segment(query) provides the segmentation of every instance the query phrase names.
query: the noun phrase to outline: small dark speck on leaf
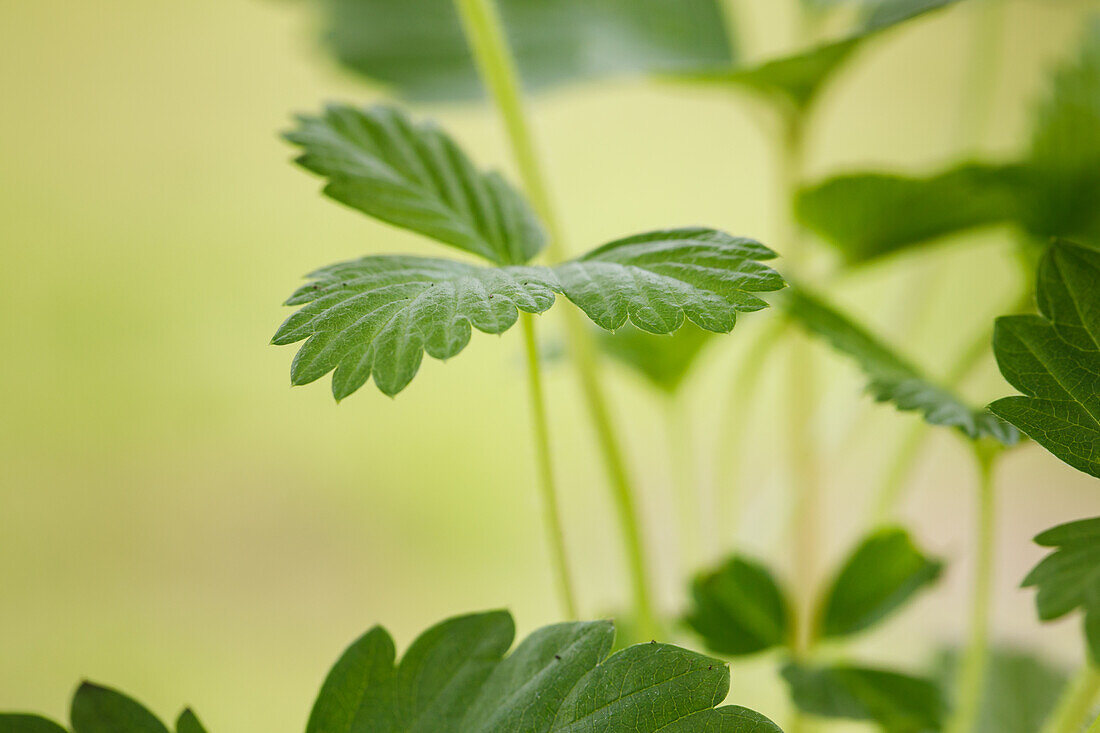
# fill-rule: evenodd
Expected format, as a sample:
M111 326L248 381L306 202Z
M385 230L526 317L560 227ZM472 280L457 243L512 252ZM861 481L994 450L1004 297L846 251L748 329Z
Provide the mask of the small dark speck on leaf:
M560 660L561 658L562 657L558 654L555 654L554 656L556 660Z
M713 665L708 665L708 671L711 670L713 670Z

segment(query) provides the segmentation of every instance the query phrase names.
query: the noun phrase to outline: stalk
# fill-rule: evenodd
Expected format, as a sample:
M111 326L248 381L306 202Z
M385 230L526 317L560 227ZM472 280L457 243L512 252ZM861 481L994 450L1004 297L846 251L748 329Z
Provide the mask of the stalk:
M988 657L989 633L993 572L995 501L993 482L995 463L1000 453L1000 445L978 442L974 448L979 470L979 509L977 513L977 550L973 591L971 602L969 635L958 675L955 713L947 728L948 733L969 733L975 726L984 689Z
M524 335L535 449L539 472L539 485L543 503L543 513L546 523L546 530L553 558L561 600L567 619L574 620L578 618L574 587L569 570L551 453L549 429L544 393L542 383L541 366L534 319L530 313L521 313L521 322Z
M1100 717L1098 717L1092 724L1088 729L1086 733L1100 733Z
M665 423L668 443L671 480L680 514L679 530L680 538L681 564L685 572L690 575L703 560L710 560L713 552L713 524L715 516L713 494L705 489L695 475L690 436L691 422L684 395L672 394L665 397Z
M1100 669L1087 662L1085 666L1073 681L1068 685L1063 695L1042 728L1041 733L1076 733L1081 730L1088 716L1100 695ZM1089 728L1089 733L1100 730L1100 719Z
M566 252L561 227L550 197L525 112L516 69L497 10L492 0L455 0L467 38L483 79L490 90L506 129L513 156L528 196L547 227L550 238L547 250L551 260L565 260ZM659 635L649 589L649 570L644 553L634 491L598 374L593 345L583 322L574 310L563 309L566 336L570 352L596 433L609 479L621 527L632 585L634 613L643 633L651 638Z

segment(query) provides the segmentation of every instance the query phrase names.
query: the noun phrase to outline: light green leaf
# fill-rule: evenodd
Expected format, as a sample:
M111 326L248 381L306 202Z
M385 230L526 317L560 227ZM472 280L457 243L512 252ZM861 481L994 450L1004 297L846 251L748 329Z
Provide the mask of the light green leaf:
M16 714L6 713L0 715L0 733L66 733L65 729L56 723L40 716L27 714Z
M1037 299L1040 315L1005 316L997 319L993 345L999 367L1006 380L1025 395L999 399L989 407L992 411L1015 426L1060 459L1079 470L1100 478L1100 287L1100 251L1063 241L1052 244L1041 261L1038 274Z
M1040 546L1057 548L1035 567L1022 583L1024 587L1036 587L1038 591L1036 600L1039 617L1045 621L1061 618L1079 608L1084 610L1084 626L1086 640L1093 662L1100 665L1100 517L1060 525L1038 535L1034 540Z
M611 622L569 623L545 627L532 634L510 655L504 657L514 633L511 617L503 611L453 618L434 627L417 639L396 667L392 640L380 629L368 633L347 651L324 684L307 733L412 733L581 733L589 730L610 733L779 733L779 729L758 714L738 707L713 708L726 698L730 672L722 662L669 645L653 643L632 646L608 657L615 633ZM322 720L332 722L332 727L320 727Z
M752 293L783 287L780 275L757 261L775 256L759 243L707 229L685 229L653 232L617 241L555 268L515 266L483 267L445 260L402 256L373 256L324 268L311 274L312 281L293 294L286 304L304 306L285 321L272 340L279 346L306 340L292 365L292 383L304 385L334 370L333 391L338 400L352 393L372 376L381 391L392 396L408 385L418 370L424 352L444 360L462 351L474 327L486 333L503 333L517 320L517 309L538 314L552 306L556 293L563 293L600 326L611 331L629 322L652 333L668 333L679 328L687 318L704 329L725 332L733 328L738 311L754 311L767 305Z
M843 637L863 630L879 622L906 603L915 594L938 579L944 564L926 556L916 547L908 533L904 529L891 527L876 531L863 540L847 560L827 593L820 620L823 637Z
M114 690L84 682L78 689L73 698L71 710L71 720L74 733L169 733L168 729L148 710L132 699Z
M792 621L788 602L782 589L767 567L749 558L734 555L716 570L699 575L692 583L692 604L685 620L702 638L707 649L716 653L733 656L748 655L787 644L792 634Z
M178 718L176 726L176 733L206 733L206 730L197 717L190 709L185 709Z
M599 342L606 353L641 374L655 387L669 394L677 392L704 349L712 341L713 333L686 323L682 328L667 336L650 334L632 326L627 326L613 333L601 331Z
M1027 651L996 646L990 652L986 668L984 689L973 733L1033 733L1040 730L1057 703L1067 682L1065 673ZM955 690L954 676L957 672L959 654L953 650L942 655L938 665L942 679L942 689Z
M782 671L796 706L805 713L822 717L874 721L887 733L918 733L941 730L945 713L945 705L938 685L930 680L889 671L846 665L816 667L788 664Z
M868 389L877 401L891 402L899 410L920 412L926 422L935 425L954 427L972 440L988 437L1007 445L1013 445L1018 439L1017 431L987 411L970 407L949 391L931 382L914 366L865 329L817 296L802 288L789 288L786 304L792 317L810 333L824 339L838 351L851 357L871 380Z
M415 123L394 107L376 106L360 109L342 105L329 105L321 116L300 116L297 128L285 134L287 140L303 149L297 163L328 180L323 192L332 198L380 220L405 228L480 256L496 264L525 264L545 245L546 235L524 198L497 173L480 173L451 138L431 122Z
M559 0L535 3L528 0L500 0L499 6L525 87L536 90L566 81L673 70L687 66L730 64L735 55L729 44L720 0ZM482 96L482 87L451 0L323 0L327 43L338 60L351 70L387 85L407 98L461 100Z

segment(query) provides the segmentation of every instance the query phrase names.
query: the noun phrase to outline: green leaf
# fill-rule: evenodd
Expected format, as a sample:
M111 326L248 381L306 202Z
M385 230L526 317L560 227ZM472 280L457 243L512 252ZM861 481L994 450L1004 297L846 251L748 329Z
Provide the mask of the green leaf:
M117 691L85 682L78 689L73 698L71 709L71 720L74 733L169 733L168 729L150 712L140 704Z
M948 390L933 383L914 366L865 329L817 296L800 287L788 289L786 304L792 317L810 333L822 338L838 351L854 359L860 368L871 379L868 389L878 402L891 402L899 410L920 412L926 422L935 425L954 427L972 440L988 437L1011 446L1019 437L1013 428L985 410L972 408Z
M990 651L984 679L984 689L973 733L1033 733L1040 730L1059 700L1067 682L1065 673L1026 651L1002 647L993 647ZM953 650L942 655L938 665L943 682L941 686L946 690L956 689L954 677L957 673L959 654Z
M176 726L176 733L206 733L206 730L197 717L190 709L185 709L179 717Z
M734 555L716 570L696 576L692 584L692 605L685 620L702 638L707 649L716 653L733 656L748 655L787 644L793 632L789 604L782 589L767 567L751 559Z
M1087 645L1094 663L1100 664L1100 517L1060 525L1039 535L1034 539L1038 545L1056 548L1028 574L1023 583L1023 587L1036 587L1038 591L1036 600L1039 617L1044 621L1060 618L1080 608L1084 610L1084 627Z
M996 323L993 346L999 367L1006 380L1024 395L999 399L989 407L992 411L1019 429L1063 461L1084 472L1100 478L1100 288L1100 251L1063 241L1052 244L1041 261L1038 274L1037 299L1040 315L1001 316Z
M908 533L904 529L891 527L879 530L866 537L847 560L827 593L820 621L823 637L843 637L863 630L879 622L906 603L917 592L936 581L942 572L943 564L926 556L916 547Z
M65 729L56 723L38 715L3 713L0 717L0 733L66 733Z
M684 74L683 78L688 80L737 86L770 100L787 104L797 110L805 110L815 101L819 93L834 74L864 43L883 31L905 21L937 9L951 5L960 0L909 0L905 2L889 2L872 12L856 33L843 38L756 65L722 69L703 69Z
M735 54L728 41L720 0L559 0L535 3L528 0L500 0L499 6L525 87L539 89L566 81L672 70L685 67L730 63ZM451 0L323 0L327 43L338 60L349 69L389 86L406 98L460 100L482 96L482 87Z
M873 721L888 733L918 733L941 730L945 713L945 705L938 685L930 680L889 671L846 665L817 667L789 664L782 671L796 706L805 713L823 717Z
M420 233L498 264L523 264L536 255L546 243L545 233L524 198L497 173L480 173L451 138L431 122L414 123L395 107L376 106L360 109L342 105L329 105L321 116L299 116L297 128L285 134L287 140L303 149L297 163L326 178L325 195L380 220Z
M617 360L633 369L643 376L655 387L669 394L677 392L704 349L712 341L713 334L692 325L685 324L682 328L667 336L653 335L632 326L627 326L614 333L601 331L599 342L604 351Z
M538 314L552 306L556 293L563 293L601 327L612 331L630 321L639 328L658 334L677 330L687 318L704 329L725 332L733 328L738 311L754 311L767 305L752 293L783 287L782 277L758 261L775 255L759 243L707 229L684 229L652 232L613 242L556 268L515 266L483 267L445 260L402 256L373 256L324 268L311 274L312 281L295 291L286 305L304 306L285 321L272 340L280 346L306 340L291 366L293 384L309 383L334 370L333 391L338 400L352 393L372 376L381 391L392 396L407 386L417 372L424 352L444 360L463 350L474 327L486 333L502 333L517 320L517 309Z
M612 622L568 623L545 627L531 634L512 654L505 656L514 634L512 619L505 611L451 618L422 634L396 666L393 642L385 631L376 628L351 646L330 674L317 700L307 733L487 733L501 731L552 733L602 731L609 733L719 733L780 733L778 728L758 714L736 707L713 708L725 699L729 685L729 670L719 661L665 644L650 643L633 646L609 656L614 634Z

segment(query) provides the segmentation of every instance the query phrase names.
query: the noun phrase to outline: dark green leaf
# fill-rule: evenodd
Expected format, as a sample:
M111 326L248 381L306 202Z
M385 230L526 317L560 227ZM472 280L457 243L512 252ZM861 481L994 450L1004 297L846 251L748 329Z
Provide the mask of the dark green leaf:
M931 382L914 366L865 329L817 296L802 288L790 288L786 300L789 312L807 331L826 340L838 351L851 357L871 380L868 389L876 400L890 402L903 411L919 411L927 423L957 428L970 439L989 437L1007 445L1015 443L1019 436L1012 427L987 411L970 407L949 391Z
M411 230L475 254L497 264L522 264L533 258L545 244L545 234L525 199L496 172L480 173L453 140L431 122L415 124L395 108L378 106L363 109L331 104L320 117L300 116L298 127L284 136L304 151L296 162L327 179L324 191L330 197L378 219Z
M631 326L627 326L614 333L600 331L600 344L609 355L639 372L654 386L670 394L677 391L707 344L711 341L713 334L692 325L687 324L672 334L665 336L651 334Z
M823 717L874 721L887 733L919 733L941 730L946 708L938 685L930 680L889 671L844 665L813 667L791 664L785 667L782 673L788 684L796 706L805 713Z
M1003 398L993 403L991 409L1069 465L1100 478L1100 287L1100 251L1066 242L1055 242L1046 252L1039 267L1037 297L1040 315L1005 316L997 320L994 337L994 349L1001 372L1009 383L1026 395Z
M569 80L673 70L686 67L729 64L733 58L719 0L556 0L550 3L527 0L501 0L499 5L525 86L533 90ZM324 0L329 45L340 62L360 74L388 85L408 98L459 100L481 96L482 88L451 0Z
M787 644L792 633L789 605L780 586L765 566L748 558L733 556L715 571L699 575L692 583L692 606L686 617L687 623L702 637L707 649L717 653L734 656L751 654Z
M1040 730L1057 703L1066 684L1066 674L1028 652L1009 648L997 647L991 650L986 668L984 689L976 723L973 733L1033 733ZM942 689L954 690L959 654L953 651L943 655L939 665L943 680Z
M446 260L400 256L373 256L324 268L309 276L313 279L293 294L286 304L303 307L285 321L272 340L280 346L306 340L292 365L292 383L304 385L334 370L333 391L338 400L352 393L372 376L383 393L394 395L408 385L418 370L424 352L444 360L460 352L468 342L474 327L486 333L501 333L517 321L517 309L538 314L552 306L556 293L563 293L602 328L614 330L629 322L652 333L668 333L679 328L687 318L704 329L725 332L733 328L738 311L754 311L767 305L752 293L783 287L780 275L758 262L775 254L756 242L705 229L655 231L614 242L555 268L518 266L484 267Z
M900 528L886 528L874 532L863 541L846 561L827 594L820 621L822 635L826 637L842 637L865 629L877 623L904 604L916 593L937 580L943 567L941 562L926 557L915 545L907 532Z
M98 686L85 682L79 688L73 698L71 710L71 720L74 733L169 733L168 729L148 710L132 699L114 690Z
M1084 610L1085 637L1094 663L1100 664L1100 573L1100 517L1060 525L1039 535L1034 539L1039 545L1057 548L1034 568L1023 582L1024 587L1035 586L1038 590L1036 602L1039 616L1044 621L1060 618L1080 608Z
M176 733L206 733L206 730L197 717L190 709L186 709L180 716L177 721L176 728Z
M759 715L739 707L714 708L728 695L729 671L722 662L665 644L649 643L629 647L608 657L615 633L611 622L569 623L545 627L530 635L511 655L504 657L514 634L511 617L502 611L449 619L421 635L396 667L392 640L378 628L355 643L344 655L326 681L311 718L309 733L487 733L499 731L542 733L602 731L609 733L704 733L779 733L779 729Z
M66 733L65 729L56 723L40 716L27 714L15 714L5 713L0 715L0 733Z

